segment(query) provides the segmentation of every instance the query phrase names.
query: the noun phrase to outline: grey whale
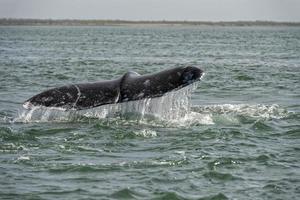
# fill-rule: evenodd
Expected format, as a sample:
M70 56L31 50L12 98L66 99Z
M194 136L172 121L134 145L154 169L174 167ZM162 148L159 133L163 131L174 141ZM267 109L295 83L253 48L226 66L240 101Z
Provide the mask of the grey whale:
M129 72L118 78L113 80L101 81L89 83L72 84L47 90L36 95L27 100L23 105L24 108L29 109L35 106L53 107L68 110L72 109L77 110L87 109L107 104L112 104L143 99L146 98L153 98L162 96L168 92L179 89L200 80L204 72L199 67L186 66L188 67L178 67L151 74L141 75L135 72Z

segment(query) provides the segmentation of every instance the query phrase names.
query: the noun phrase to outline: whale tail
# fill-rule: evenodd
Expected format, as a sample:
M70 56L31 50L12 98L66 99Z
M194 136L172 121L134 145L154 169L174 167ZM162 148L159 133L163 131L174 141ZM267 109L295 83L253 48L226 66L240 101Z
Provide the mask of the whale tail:
M47 90L28 99L23 105L24 108L29 109L35 106L53 107L67 110L71 109L78 110L87 109L107 104L120 103L130 101L139 100L145 98L153 98L162 96L166 93L186 86L200 79L204 71L196 67L178 67L171 69L165 70L157 73L145 75L141 75L135 72L130 71L118 79L106 81L101 81L92 83L72 84Z

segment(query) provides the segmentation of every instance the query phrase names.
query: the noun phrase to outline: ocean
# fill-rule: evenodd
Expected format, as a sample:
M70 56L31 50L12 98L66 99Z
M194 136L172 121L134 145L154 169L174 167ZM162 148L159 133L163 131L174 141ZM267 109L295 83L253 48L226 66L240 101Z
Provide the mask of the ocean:
M218 26L134 26L0 26L0 199L187 199L217 200L232 199L300 199L300 28L283 26L266 27L262 26L240 27ZM25 100L47 89L72 83L90 82L117 78L130 70L143 74L152 73L177 66L199 66L206 74L200 82L178 91L169 93L160 98L148 99L116 105L110 105L82 111L67 111L39 108L28 110L21 107Z

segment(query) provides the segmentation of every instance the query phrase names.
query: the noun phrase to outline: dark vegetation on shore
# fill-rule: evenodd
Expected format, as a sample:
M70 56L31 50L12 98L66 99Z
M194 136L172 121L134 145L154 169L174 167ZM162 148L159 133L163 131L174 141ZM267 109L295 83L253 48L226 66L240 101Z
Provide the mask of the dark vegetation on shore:
M12 25L13 26L17 25L26 26L111 26L134 25L183 25L198 26L202 25L211 26L300 26L300 22L287 22L265 21L222 21L218 22L204 21L149 21L138 21L116 20L88 20L66 19L55 20L51 19L22 19L2 18L0 21L0 25L4 26L8 26Z

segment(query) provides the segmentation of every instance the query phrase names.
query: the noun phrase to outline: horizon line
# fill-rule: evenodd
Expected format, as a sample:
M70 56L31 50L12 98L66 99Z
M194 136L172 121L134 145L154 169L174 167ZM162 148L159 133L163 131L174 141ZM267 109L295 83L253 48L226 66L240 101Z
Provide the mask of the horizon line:
M111 19L54 19L48 18L50 19L28 18L0 18L0 25L53 25L60 25L81 26L86 25L95 26L100 25L98 26L117 25L143 25L141 24L148 25L191 25L195 26L200 25L209 25L232 26L279 26L300 26L300 22L290 21L279 21L257 20L253 20L249 21L245 20L227 21L215 21L177 20L133 20Z
M266 22L285 23L300 23L300 21L291 21L271 20L225 20L169 20L167 19L147 20L141 19L143 20L135 19L132 20L128 19L103 19L99 18L97 19L92 18L88 19L70 18L63 18L59 19L55 18L20 18L4 17L0 17L0 20L38 20L42 21L46 20L57 21L101 21L115 21L134 22L210 22L214 23L225 22Z

